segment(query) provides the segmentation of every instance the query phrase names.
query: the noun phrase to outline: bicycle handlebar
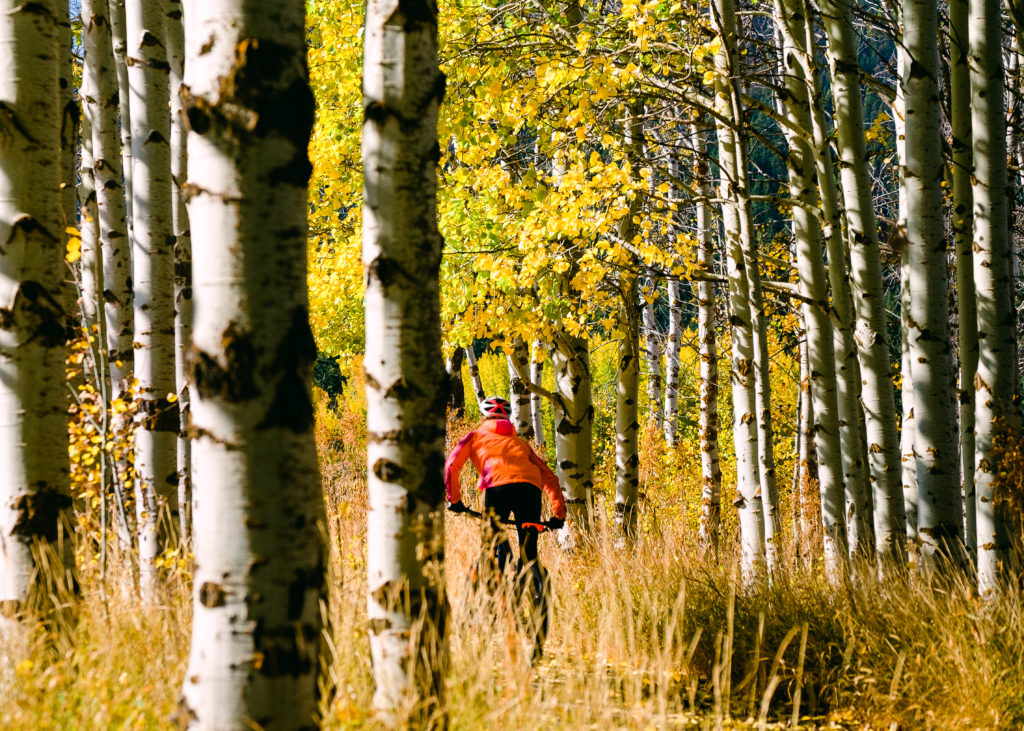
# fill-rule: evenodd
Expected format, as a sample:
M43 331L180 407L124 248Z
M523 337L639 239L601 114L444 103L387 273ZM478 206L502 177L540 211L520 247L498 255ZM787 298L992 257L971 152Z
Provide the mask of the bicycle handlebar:
M495 516L490 516L473 509L466 507L466 509L457 513L480 519L484 519L493 520L501 525L519 528L533 529L542 532L551 529L550 521L530 522L522 522L502 519Z

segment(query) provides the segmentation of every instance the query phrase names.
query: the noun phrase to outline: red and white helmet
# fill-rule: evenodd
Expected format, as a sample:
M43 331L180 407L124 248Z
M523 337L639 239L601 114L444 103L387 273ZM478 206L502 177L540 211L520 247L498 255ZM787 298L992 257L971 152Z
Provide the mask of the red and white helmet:
M510 403L506 399L499 397L489 397L480 403L480 408L483 415L487 418L508 418L511 413Z

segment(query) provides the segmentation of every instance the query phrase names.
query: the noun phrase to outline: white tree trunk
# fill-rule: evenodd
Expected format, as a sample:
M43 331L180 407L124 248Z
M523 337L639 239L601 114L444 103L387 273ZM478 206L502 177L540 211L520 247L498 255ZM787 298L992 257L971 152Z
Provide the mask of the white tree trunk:
M836 134L849 247L854 306L856 317L854 338L858 352L862 385L859 396L864 410L869 470L872 487L872 503L876 553L881 561L886 556L900 563L904 560L905 524L900 476L900 459L894 394L891 380L885 310L882 292L881 264L863 128L864 116L860 93L860 70L851 18L852 10L848 0L823 0L822 14L827 32L836 125Z
M662 403L663 385L661 362L662 351L661 336L658 328L654 304L658 294L658 281L653 277L648 277L643 284L642 326L645 356L648 376L647 384L649 420L661 426L664 416ZM637 206L637 216L640 210Z
M308 321L306 274L307 146L314 117L314 101L306 80L304 5L300 1L190 0L186 10L196 31L188 37L184 102L190 129L189 214L195 225L196 321L188 361L193 414L195 498L194 523L195 567L191 647L178 718L194 729L312 728L317 712L321 605L325 592L325 549L321 537L325 516L314 442L310 378L315 348Z
M533 427L535 442L542 449L545 445L545 436L543 420L543 403L542 398L537 392L531 392L530 397L532 423ZM544 350L540 342L534 342L532 348L533 353L530 364L530 381L537 386L542 386L544 364L542 359Z
M187 133L181 98L184 68L184 26L181 0L167 0L164 26L168 56L171 123L171 167L172 189L171 208L174 243L173 252L175 383L179 421L176 444L176 462L179 522L182 539L187 541L189 534L191 494L190 441L186 432L190 415L190 402L185 369L185 358L191 335L192 316L191 239L184 189L187 178Z
M465 349L466 353L466 360L468 365L471 382L478 407L488 397L484 391L482 384L479 368L472 345Z
M518 436L528 441L534 439L532 413L530 400L531 394L526 384L529 379L529 364L530 358L528 345L519 337L506 341L509 350L507 357L509 364L510 386L511 420L515 427Z
M950 385L953 381L947 305L948 276L946 258L942 198L943 161L938 82L939 70L937 11L935 0L907 0L904 6L904 46L910 61L901 78L906 102L906 164L902 175L906 198L907 242L911 293L908 317L910 356L912 361L916 431L915 445L918 489L918 535L921 541L922 567L929 569L938 552L957 559L963 538L955 409Z
M367 278L365 305L368 338L366 355L369 488L367 576L370 641L376 687L374 706L397 725L423 726L431 715L444 713L444 677L448 648L443 634L447 612L443 568L443 475L445 424L438 285L442 241L437 229L436 197L437 117L445 82L437 63L437 6L424 1L370 0L367 6L365 34L363 160L366 196L364 208L363 257Z
M60 117L58 113L59 9L54 0L26 3L16 0L0 0L0 299L0 468L0 604L19 607L47 577L35 566L34 543L51 546L57 541L64 512L71 509L65 391L64 243L60 218ZM47 570L52 574L74 570L73 557L67 549L64 554L47 557L58 562ZM70 550L71 540L62 542Z
M735 118L733 70L736 63L735 7L732 0L715 0L716 15L722 25L717 30L722 46L715 58L716 76L715 86L721 117L716 117L721 174L720 188L729 288L729 307L731 314L732 355L731 374L733 401L733 432L736 461L737 484L733 502L739 513L741 540L741 572L745 583L752 583L765 567L765 529L761 486L758 466L759 454L757 421L758 403L755 390L754 330L752 324L748 272L744 259L741 201L742 189L738 186L742 156L738 149L741 144L734 129L722 120Z
M973 224L971 102L971 83L968 65L969 41L968 0L949 0L949 93L952 158L951 163L953 248L956 259L957 306L959 358L959 411L961 474L961 490L964 500L965 545L970 555L976 551L974 466L975 462L975 377L978 361L978 335L977 304L973 271Z
M593 496L593 461L592 438L593 412L588 344L585 339L566 336L567 348L555 347L552 353L556 398L553 403L556 456L556 474L563 488L569 523L576 531L589 532L591 528Z
M133 228L133 205L132 182L134 173L130 98L131 96L127 62L128 54L128 42L126 22L126 3L134 0L108 0L110 26L119 94L120 130L123 177L126 203L126 217L127 229L131 237Z
M1002 49L1002 7L998 0L970 0L971 128L973 132L974 171L973 179L974 223L974 281L977 292L977 339L979 349L976 378L976 518L979 593L986 595L996 590L1010 541L996 501L996 478L1000 470L1020 468L999 457L993 443L998 437L1019 432L1019 416L1013 402L1016 389L1015 358L1015 318L1009 257L1007 190L1006 117L1004 112Z
M133 256L135 375L138 385L138 413L135 433L136 501L139 549L140 587L144 597L152 598L156 583L155 559L174 539L174 519L178 514L176 440L179 424L178 407L167 398L176 391L174 368L173 235L171 208L170 126L167 55L163 38L163 5L145 0L130 0L126 7L134 177L132 183L134 219Z
M669 445L675 445L677 441L680 375L680 352L682 345L682 323L681 282L670 278L667 283L669 322L665 353L665 387L663 425L663 430L666 441Z
M638 434L639 364L640 295L636 276L629 272L623 272L620 283L622 300L620 304L618 355L616 378L615 424L615 525L628 542L635 540L637 535L637 505L639 478ZM632 205L626 218L631 219L634 211ZM630 236L624 240L632 240L632 231Z
M783 127L790 150L787 160L790 177L790 193L793 200L792 226L797 258L800 293L804 299L802 306L807 338L811 378L810 392L813 404L815 437L818 456L825 567L827 578L835 584L843 577L846 542L842 452L841 448L835 356L827 280L822 254L822 238L818 222L812 213L819 205L815 181L816 173L813 147L803 134L810 134L812 126L807 87L800 77L799 55L782 0L776 0L775 9L783 37L784 97L786 113L800 133L789 127Z
M700 545L717 555L718 551L721 507L721 485L722 477L719 454L718 425L718 356L715 329L715 284L702 279L697 285L699 354L700 360L700 391L699 436L701 457L702 491L699 537ZM714 274L714 253L715 235L711 204L712 193L707 162L704 132L700 126L694 126L693 136L698 164L697 174L700 195L696 203L696 231L699 243L698 260L703 273Z

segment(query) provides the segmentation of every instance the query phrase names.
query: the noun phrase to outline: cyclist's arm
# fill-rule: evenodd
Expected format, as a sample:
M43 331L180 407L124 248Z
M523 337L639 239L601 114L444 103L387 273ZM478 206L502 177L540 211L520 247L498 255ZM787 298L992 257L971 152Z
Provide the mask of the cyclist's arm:
M562 490L557 477L543 460L531 451L530 459L540 470L542 481L542 489L547 496L551 504L553 516L564 520L566 516L566 508Z
M475 432L471 432L460 440L446 460L444 471L444 475L447 499L449 503L455 503L461 501L461 487L459 477L459 473L470 455L472 448L472 442Z

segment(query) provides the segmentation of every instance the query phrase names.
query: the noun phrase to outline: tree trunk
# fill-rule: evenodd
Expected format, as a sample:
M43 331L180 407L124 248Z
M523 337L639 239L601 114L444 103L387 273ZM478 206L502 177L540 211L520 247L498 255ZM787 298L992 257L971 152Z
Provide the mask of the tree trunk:
M542 397L535 392L531 392L530 399L532 420L535 443L542 449L545 445L545 436L543 420L543 406ZM530 381L537 386L542 386L543 372L543 361L537 357L543 355L543 347L540 342L535 342L532 348L533 354L530 364Z
M876 551L880 561L887 557L901 564L904 559L905 523L900 479L900 461L894 393L890 376L889 352L877 230L863 129L864 116L860 93L860 68L849 0L823 0L822 15L828 35L828 49L835 111L837 147L849 245L851 279L856 320L854 340L858 351L861 380L860 402L864 410Z
M741 143L734 129L723 119L736 119L734 76L736 49L735 8L732 0L716 0L715 8L721 27L717 29L722 44L715 58L716 76L715 85L721 116L716 118L721 173L720 194L726 245L732 344L731 380L733 391L733 433L736 458L737 486L733 502L739 511L741 542L741 570L744 582L751 584L763 570L765 559L765 528L760 480L757 418L758 402L755 386L754 331L751 314L749 271L744 261L743 226L741 222L743 189L740 174L741 161L745 159L740 152Z
M48 0L26 4L18 0L1 0L0 5L0 47L4 52L0 70L0 313L0 464L4 473L0 483L0 609L16 609L38 592L46 598L45 581L75 569L70 540L59 541L64 514L71 507L66 413L65 368L64 255L59 187L61 176L58 70L61 52L58 3ZM53 563L47 569L35 566L41 548L52 549L62 544L65 551L45 558Z
M487 397L483 388L479 369L472 344L465 349L467 362L469 367L469 372L478 407Z
M192 489L191 470L191 444L187 433L190 416L190 398L185 370L185 358L191 336L192 318L192 270L191 237L184 188L187 177L187 133L180 92L183 80L184 64L184 26L181 0L166 0L165 31L169 67L171 126L172 225L174 241L174 319L175 379L179 420L176 448L176 464L180 531L184 541L189 539Z
M975 380L977 417L976 454L976 514L979 593L986 595L995 591L1011 543L997 503L997 476L1000 471L1017 468L1000 455L995 443L998 438L1019 434L1019 416L1015 407L1015 315L1009 259L1010 249L1008 232L1006 122L1003 91L1001 4L996 0L970 0L971 128L973 132L974 278L977 294L977 341L979 350Z
M188 41L183 103L190 130L189 215L195 226L195 325L188 355L196 499L193 528L195 560L192 642L179 713L191 728L311 728L317 713L321 604L325 596L325 547L321 538L325 517L314 439L311 373L316 351L309 325L306 286L308 143L314 118L314 99L306 81L304 3L290 1L191 0L186 10L195 33ZM435 489L441 494L439 461Z
M965 524L965 545L969 554L974 554L976 547L975 508L975 434L974 382L978 361L978 335L977 304L973 271L973 199L971 177L973 172L971 118L971 83L968 63L969 43L968 0L949 0L949 72L951 141L952 227L956 269L959 359L959 414L961 469L961 490L964 500Z
M622 298L618 327L619 333L615 411L615 520L616 526L628 542L637 538L637 504L639 477L638 433L639 363L639 310L640 297L636 275L624 271L620 284ZM631 219L632 205L627 217Z
M661 363L662 349L661 338L656 319L655 306L658 290L658 280L652 276L645 279L642 292L642 326L644 342L644 349L647 366L648 378L647 382L649 421L661 425L664 418L662 402L663 386ZM640 210L637 206L637 216ZM643 164L641 159L638 164Z
M705 550L709 548L717 556L718 552L721 504L721 474L718 437L718 356L716 339L715 304L715 286L711 281L701 280L697 284L699 357L700 361L700 397L699 430L702 482L702 504L699 533L699 543ZM700 194L696 203L696 231L699 243L698 259L702 272L714 274L714 224L710 202L712 195L703 129L696 125L693 130L697 163L697 174Z
M815 184L816 170L812 146L804 136L812 130L807 85L800 79L799 52L786 20L787 13L781 0L776 0L775 8L783 38L784 99L787 116L800 132L784 126L789 149L787 161L790 177L790 193L793 200L792 227L797 256L800 293L804 299L802 307L809 353L811 379L810 392L813 404L815 437L819 466L825 571L830 582L837 583L843 577L846 542L842 453L841 449L835 354L826 275L822 254L821 231L813 212L819 205Z
M132 182L134 173L130 98L131 94L128 72L128 42L126 22L126 2L134 0L108 0L111 34L119 94L120 128L122 164L126 206L126 220L128 235L132 237L133 225L133 203Z
M667 443L673 446L677 444L680 374L680 352L682 345L682 320L681 283L675 279L669 279L667 284L669 315L669 322L665 356L665 387L663 425L663 431Z
M378 335L366 341L369 455L368 563L370 644L376 688L373 704L392 724L418 726L431 722L443 725L447 647L444 632L447 615L443 568L443 475L445 426L438 286L442 241L437 229L436 197L437 117L445 82L437 63L437 5L423 1L370 0L367 6L364 63L364 97L363 162L366 196L363 233L364 264L367 272L366 331ZM468 348L471 370L475 362Z
M813 399L810 392L811 384L809 353L807 345L806 328L802 326L800 334L800 429L798 458L800 467L799 491L796 499L799 501L801 521L800 530L801 539L800 552L804 566L809 566L815 552L813 547L822 545L819 536L822 523L820 518L821 506L814 428Z
M512 410L512 422L516 429L517 435L526 440L533 440L534 436L530 398L530 392L525 384L529 377L529 350L525 341L518 337L510 339L509 350L507 357L509 363L510 385L510 398Z
M135 376L138 386L138 421L135 433L136 502L139 548L140 585L144 598L153 598L157 578L155 560L162 550L173 543L174 521L178 514L176 438L179 427L178 407L166 398L175 391L173 267L168 66L163 33L163 7L144 0L131 0L126 7L134 175L132 185L134 220L133 256Z
M586 533L591 531L593 495L593 462L592 439L593 412L588 344L584 338L565 336L567 347L555 347L552 355L556 392L554 422L556 457L556 473L563 488L570 523L576 530Z
M915 444L918 491L918 535L921 541L922 566L929 570L940 553L957 559L963 536L955 410L950 387L952 370L947 305L947 271L942 200L943 161L938 82L939 70L937 12L936 0L907 0L904 6L904 45L910 62L900 78L906 101L906 163L903 183L906 194L907 243L911 296L908 316L910 356L912 361L916 431Z
M853 307L847 258L848 254L840 218L840 205L830 147L831 135L823 106L821 84L816 61L814 29L805 19L811 17L807 3L802 0L786 0L784 4L787 28L800 52L795 67L807 87L814 150L821 209L821 220L828 258L828 275L831 292L831 309L837 377L838 402L848 547L851 555L866 555L872 547L871 497L865 475L863 421L859 399L861 382L853 333Z
M457 419L465 416L465 390L462 375L462 364L465 358L466 352L463 348L455 348L445 362L445 369L448 379L449 387L448 408L453 411Z

